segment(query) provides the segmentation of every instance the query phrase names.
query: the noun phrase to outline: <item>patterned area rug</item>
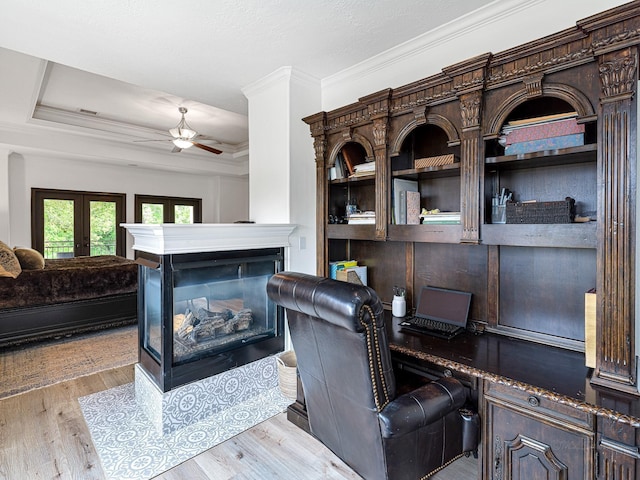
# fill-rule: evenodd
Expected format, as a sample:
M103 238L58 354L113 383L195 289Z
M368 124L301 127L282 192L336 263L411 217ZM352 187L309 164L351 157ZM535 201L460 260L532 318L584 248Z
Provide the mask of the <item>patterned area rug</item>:
M286 410L291 400L283 396L279 388L272 388L239 404L212 415L201 421L164 435L160 434L136 403L134 382L78 399L107 480L147 480L177 465Z
M138 353L137 334L137 324L123 327L76 335L66 338L24 345L0 350L0 399L65 381L107 370L132 364L137 362Z

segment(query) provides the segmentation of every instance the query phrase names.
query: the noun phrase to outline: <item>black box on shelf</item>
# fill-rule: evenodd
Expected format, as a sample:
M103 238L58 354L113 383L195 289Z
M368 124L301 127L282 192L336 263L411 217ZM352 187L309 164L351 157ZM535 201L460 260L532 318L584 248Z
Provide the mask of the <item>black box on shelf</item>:
M569 197L561 201L535 202L508 202L506 205L506 224L555 224L572 223L575 216L575 200Z

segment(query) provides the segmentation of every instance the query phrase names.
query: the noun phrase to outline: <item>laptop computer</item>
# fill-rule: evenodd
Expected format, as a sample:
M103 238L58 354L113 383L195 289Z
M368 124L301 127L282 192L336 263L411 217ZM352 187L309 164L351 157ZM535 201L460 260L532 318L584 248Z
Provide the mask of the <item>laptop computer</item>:
M449 340L463 332L466 328L472 294L468 292L426 286L421 289L414 316L406 318L399 324L403 329L431 335Z

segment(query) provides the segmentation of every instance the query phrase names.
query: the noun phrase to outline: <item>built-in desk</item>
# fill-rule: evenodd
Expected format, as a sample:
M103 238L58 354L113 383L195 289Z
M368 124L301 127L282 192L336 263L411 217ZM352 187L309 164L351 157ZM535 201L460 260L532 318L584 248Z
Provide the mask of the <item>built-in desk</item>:
M640 477L640 397L594 387L589 382L590 369L584 366L584 354L489 333L478 334L466 333L450 341L402 330L398 319L388 316L387 320L390 349L398 367L433 376L451 375L467 383L475 390L482 422L482 466L478 478L495 480L540 478L585 479L635 479Z
M498 480L543 478L569 480L586 479L627 480L640 478L640 397L592 386L589 381L591 370L584 366L584 354L559 348L489 333L478 334L466 333L450 341L402 330L397 319L386 312L388 337L393 359L399 368L430 377L454 376L470 387L482 421L479 480ZM288 418L302 428L308 429L304 407L304 394L299 386L298 401L289 407Z

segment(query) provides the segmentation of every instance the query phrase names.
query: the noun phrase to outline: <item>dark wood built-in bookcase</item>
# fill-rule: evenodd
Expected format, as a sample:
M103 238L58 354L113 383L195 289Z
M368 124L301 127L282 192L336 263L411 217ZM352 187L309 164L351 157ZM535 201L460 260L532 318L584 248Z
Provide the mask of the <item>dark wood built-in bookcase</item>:
M330 276L330 262L351 259L367 267L367 280L389 308L395 286L405 287L410 311L422 286L429 285L473 292L470 318L477 334L452 343L404 334L388 311L387 324L395 361L420 373L468 378L476 393L482 424L482 450L478 479L573 478L603 479L640 478L640 400L637 375L636 313L637 267L637 123L638 47L640 43L640 2L636 1L579 21L575 27L500 53L482 55L443 69L441 73L401 87L373 93L346 107L305 117L314 139L317 171L317 274ZM448 220L404 225L397 191L403 181L419 191L421 208L451 212ZM337 178L334 167L344 161L345 152L350 163L376 162L373 175ZM355 225L342 222L346 205L356 203L361 210L375 210L375 224ZM595 290L595 329L586 328L586 293ZM291 407L293 421L304 418L304 395L300 389L298 401ZM540 140L537 133L558 127L561 118L565 132ZM590 361L582 359L587 344Z
M394 285L406 286L410 308L417 293L424 284L473 292L471 319L479 329L578 351L585 350L584 293L596 288L597 359L592 381L625 392L637 392L635 331L636 253L637 68L640 37L640 5L632 3L578 22L576 27L500 53L482 55L443 69L441 73L401 87L373 93L343 108L306 117L315 143L317 170L317 196L318 274L327 275L329 262L351 258L368 267L368 281L386 303L390 303ZM584 133L582 144L514 154L507 152L501 138L504 126L512 122L573 112ZM582 223L530 224L492 223L492 197L504 188L513 192L513 200L549 202L573 198L577 215L594 220ZM416 180L423 208L460 212L460 223L395 224L393 183L396 178ZM335 178L336 161L345 162L347 155L349 163L375 162L375 175L356 178ZM351 225L340 223L347 203L354 200L360 210L375 210L375 225ZM454 164L417 168L416 159L453 154Z

